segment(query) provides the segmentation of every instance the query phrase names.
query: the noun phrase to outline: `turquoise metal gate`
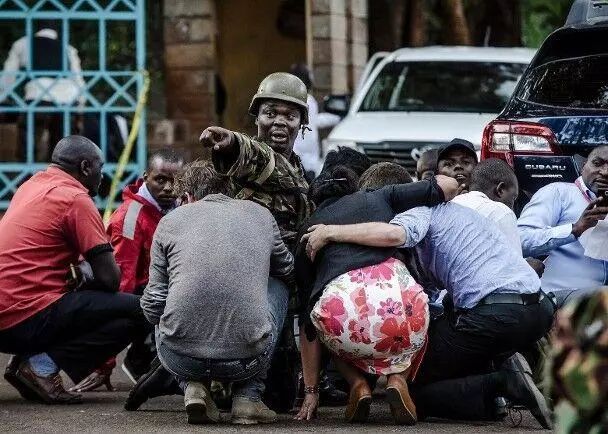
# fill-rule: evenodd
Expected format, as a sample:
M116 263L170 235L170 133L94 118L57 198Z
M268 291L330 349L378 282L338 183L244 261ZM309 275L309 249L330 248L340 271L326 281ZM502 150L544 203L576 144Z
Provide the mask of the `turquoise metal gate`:
M144 85L145 53L145 0L0 0L0 26L18 22L24 25L28 54L26 63L21 70L0 71L0 83L6 83L0 89L0 113L18 115L22 128L21 146L25 148L21 160L12 162L0 161L0 211L5 210L18 186L31 175L47 166L47 162L35 159L36 146L34 130L36 116L51 113L63 114L62 136L74 133L73 115L94 115L99 122L98 143L108 162L108 116L121 115L129 122L135 113L138 100ZM59 37L63 48L62 68L58 70L40 70L32 67L32 42L37 24L41 20L51 20L60 23ZM95 69L84 69L78 74L71 70L69 64L69 45L77 47L80 42L70 39L70 27L75 21L97 23L97 56ZM134 67L130 70L121 70L115 66L107 64L107 27L118 22L134 25L135 42ZM141 113L134 158L129 159L119 184L120 188L136 179L144 168L146 156L146 120L144 109ZM79 104L57 101L53 89L64 79L77 80L81 85L77 96ZM22 93L24 85L42 77L47 78L46 85L39 88L35 98L26 99ZM112 178L117 168L117 161L109 161L104 167L104 172ZM103 207L104 201L97 199L98 207Z

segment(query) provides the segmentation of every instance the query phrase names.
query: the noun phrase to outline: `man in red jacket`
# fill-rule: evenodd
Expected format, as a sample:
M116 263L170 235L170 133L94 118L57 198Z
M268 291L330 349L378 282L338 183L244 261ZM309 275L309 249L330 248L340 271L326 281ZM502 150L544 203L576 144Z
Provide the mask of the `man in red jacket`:
M111 216L106 232L113 248L116 261L121 271L120 292L141 295L148 282L148 275L150 259L150 249L154 233L161 218L175 207L175 195L173 189L174 178L183 166L184 160L171 149L162 149L153 153L149 156L147 168L142 177L135 183L127 186L123 191L123 202ZM146 372L153 357L154 345L150 342L132 342L122 367L125 372L134 383L140 375ZM81 391L92 390L104 384L111 391L110 376L116 362L114 358L107 362L75 387L74 390Z
M149 156L147 169L144 173L143 178L123 189L123 202L117 210L112 215L106 231L115 253L115 257L121 271L120 291L140 295L148 282L148 271L150 260L150 249L153 235L161 218L175 207L175 195L173 191L173 184L175 176L183 166L183 159L170 149L164 149L155 152Z

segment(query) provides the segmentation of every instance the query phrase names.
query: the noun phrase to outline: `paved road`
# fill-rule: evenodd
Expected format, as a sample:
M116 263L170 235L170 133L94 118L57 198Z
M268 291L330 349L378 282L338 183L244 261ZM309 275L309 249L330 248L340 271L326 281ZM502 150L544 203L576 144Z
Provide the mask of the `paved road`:
M186 423L182 399L178 397L159 398L152 400L136 412L125 412L122 407L131 386L120 370L116 370L114 382L118 392L93 392L86 394L86 403L76 406L49 406L27 403L20 398L17 392L0 377L0 432L34 432L57 433L77 432L81 433L138 432L152 433L211 432L231 433L239 431L254 432L317 432L354 433L371 432L375 433L394 432L425 433L462 433L467 434L533 432L541 428L529 414L524 414L521 426L514 428L506 422L492 423L455 423L443 421L424 422L410 428L392 426L389 409L379 400L373 404L371 417L366 425L347 425L342 422L343 409L320 409L320 419L310 423L295 422L287 415L282 415L279 423L270 426L238 427L225 424L205 427L191 426ZM3 372L7 359L6 355L0 355L0 364Z

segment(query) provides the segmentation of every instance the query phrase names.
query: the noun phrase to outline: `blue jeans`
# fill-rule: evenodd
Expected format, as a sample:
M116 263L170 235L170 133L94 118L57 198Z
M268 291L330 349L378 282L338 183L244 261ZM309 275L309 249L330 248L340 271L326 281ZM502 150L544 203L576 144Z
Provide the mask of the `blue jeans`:
M282 330L288 307L289 291L285 283L278 279L270 277L268 289L268 307L271 324L271 334L269 342L266 348L262 353L255 356L243 359L202 359L190 357L171 350L162 344L162 339L157 338L157 346L159 359L165 368L178 378L179 382L214 380L229 382L233 382L233 396L240 396L255 400L260 400L264 392L266 375L276 346Z

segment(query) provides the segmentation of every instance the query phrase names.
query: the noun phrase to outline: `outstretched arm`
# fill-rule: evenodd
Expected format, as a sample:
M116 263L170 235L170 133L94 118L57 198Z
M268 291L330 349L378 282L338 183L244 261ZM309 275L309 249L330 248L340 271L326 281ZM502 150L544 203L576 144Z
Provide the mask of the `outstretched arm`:
M317 253L326 245L330 242L347 243L357 244L374 247L396 247L405 244L406 240L406 233L402 226L379 222L348 225L314 225L309 228L309 232L302 237L302 241L307 243L306 251L308 255L313 261Z

